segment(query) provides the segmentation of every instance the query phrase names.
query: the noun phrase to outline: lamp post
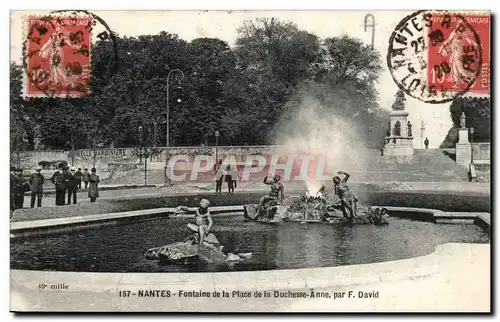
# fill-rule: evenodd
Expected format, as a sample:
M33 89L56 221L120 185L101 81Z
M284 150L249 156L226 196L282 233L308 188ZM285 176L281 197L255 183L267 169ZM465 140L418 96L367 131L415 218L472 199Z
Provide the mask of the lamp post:
M470 133L471 137L470 135L471 151L471 166L473 163L473 139L474 129L472 126L470 129Z
M422 119L421 122L421 150L423 147L424 136L425 128L424 122Z
M145 167L144 168L144 184L146 187L147 183L147 158L144 154L144 150L142 142L143 142L143 128L144 127L140 126L138 128L140 143L139 141L140 153L140 158L142 159L144 158Z
M155 121L153 122L154 128L154 143L153 141L154 147L156 147L157 141L157 122Z
M215 131L216 146L215 155L215 164L217 164L218 160L218 145L219 131Z
M366 32L368 27L372 28L371 47L372 51L374 49L374 45L375 27L375 19L374 15L369 13L370 14L366 14L364 18L364 31ZM369 25L368 22L368 18L371 18L371 22Z
M142 142L143 134L142 130L143 132L143 128L144 127L140 126L138 127L139 137L140 141L139 139L140 146L142 149Z
M177 69L173 69L168 73L166 87L167 85L167 106L166 129L166 151L165 174L165 187L167 184L167 179L168 181L168 185L170 185L170 178L168 175L168 162L169 157L170 135L170 115L169 93L170 77L173 73L177 73L181 76L178 79L179 85L183 78L184 78L184 74L181 70ZM180 98L176 101L181 102Z

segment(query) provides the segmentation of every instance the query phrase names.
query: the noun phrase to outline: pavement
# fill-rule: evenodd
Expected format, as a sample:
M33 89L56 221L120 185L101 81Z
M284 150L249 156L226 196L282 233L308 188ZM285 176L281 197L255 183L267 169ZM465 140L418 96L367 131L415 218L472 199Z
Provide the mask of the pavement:
M98 200L114 199L119 198L125 196L133 196L152 195L157 194L161 189L157 187L139 187L137 188L117 189L113 189L107 190L103 189L99 191L100 198ZM50 207L55 206L55 193L50 193L43 196L42 201L42 207ZM88 190L84 190L77 192L77 204L88 203L90 202L90 198L88 196ZM24 202L24 207L29 209L30 205L31 196L26 194ZM66 203L67 201L67 193L66 195Z
M115 199L122 197L139 196L153 196L173 194L178 194L202 192L214 192L214 186L210 183L183 183L164 188L162 184L145 186L135 185L106 185L100 186L100 197L97 202L104 200ZM471 192L485 194L490 194L490 183L450 182L359 182L353 181L350 182L353 186L362 184L367 185L372 185L375 190L413 191L452 191ZM270 188L261 182L249 182L247 183L239 183L236 191L261 191L264 195ZM44 196L42 200L42 207L55 206L55 191L44 191ZM293 182L289 183L285 183L285 194L289 191L296 191L305 190L307 186L302 182ZM82 190L77 193L77 204L90 203L87 190ZM24 208L30 208L30 194L25 195ZM227 193L227 186L223 185L223 193Z
M232 312L236 310L240 312L371 312L450 312L484 313L491 312L491 246L487 244L475 244L450 243L437 246L435 251L428 255L406 259L360 265L298 269L215 273L211 272L183 274L133 273L56 272L21 270L10 270L11 299L10 310L16 312L30 311L65 312L69 311L112 312ZM219 299L211 297L180 297L179 290L194 290L211 294L216 291L237 291L251 294L244 297L233 296ZM172 298L141 298L137 296L138 290L166 289L173 294ZM303 292L308 294L312 291L346 295L339 298L332 296L314 298L288 295ZM42 282L46 285L68 285L64 291L52 291L38 287ZM266 292L270 294L283 293L289 296L257 297L253 294ZM376 291L376 296L364 298L358 296L359 291L366 292ZM120 296L124 290L132 294L127 297Z

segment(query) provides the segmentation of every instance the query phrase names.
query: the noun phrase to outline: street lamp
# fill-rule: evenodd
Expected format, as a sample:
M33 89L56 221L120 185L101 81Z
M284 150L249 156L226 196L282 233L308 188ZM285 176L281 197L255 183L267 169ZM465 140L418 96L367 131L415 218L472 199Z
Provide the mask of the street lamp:
M215 131L216 144L215 157L215 164L217 164L218 160L218 145L219 131Z
M372 28L371 47L372 51L374 49L374 45L375 27L375 19L374 15L369 13L370 14L366 14L364 18L364 30L366 33L367 29L368 28ZM368 19L371 18L371 23L368 23Z
M470 129L470 133L471 137L470 135L471 151L471 166L473 163L473 139L474 129L472 126Z
M168 73L166 87L167 85L167 106L166 129L166 151L165 174L165 187L167 184L167 179L170 186L170 179L167 173L168 169L169 150L170 142L170 115L169 93L170 77L173 73L177 73L181 76L178 79L178 83L180 86L180 83L184 77L184 73L181 70L177 69L173 69ZM176 101L180 104L181 100L179 97Z
M425 127L424 122L421 118L421 150L423 147L424 137Z
M156 147L157 141L157 122L155 121L153 122L154 130L153 135L154 143L153 141L154 147Z
M142 138L143 132L142 133L143 129L143 128L144 127L140 126L139 125L138 130L140 136L139 139L140 137L140 141L139 144L140 142L140 147L142 147Z
M139 143L139 153L140 161L142 162L143 157L144 159L145 164L144 171L144 184L146 187L147 183L147 156L145 156L145 150L142 143L143 141L143 128L144 127L140 126L138 128L140 142Z

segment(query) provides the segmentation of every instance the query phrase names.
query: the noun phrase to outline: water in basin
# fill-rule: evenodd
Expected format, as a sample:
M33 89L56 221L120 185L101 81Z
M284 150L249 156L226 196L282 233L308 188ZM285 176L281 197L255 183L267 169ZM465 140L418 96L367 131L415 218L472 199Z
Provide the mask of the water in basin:
M11 242L11 268L16 269L103 272L186 272L264 270L335 266L378 262L409 258L429 254L434 251L436 245L449 242L470 243L489 243L489 235L476 225L437 224L393 217L389 218L390 224L386 226L361 225L352 227L337 225L290 223L277 225L266 225L244 220L243 216L216 216L214 220L213 232L222 244L226 253L252 252L253 256L250 260L234 264L214 265L167 265L145 259L143 255L147 249L183 240L189 233L186 226L190 219L159 219L56 235L36 237Z

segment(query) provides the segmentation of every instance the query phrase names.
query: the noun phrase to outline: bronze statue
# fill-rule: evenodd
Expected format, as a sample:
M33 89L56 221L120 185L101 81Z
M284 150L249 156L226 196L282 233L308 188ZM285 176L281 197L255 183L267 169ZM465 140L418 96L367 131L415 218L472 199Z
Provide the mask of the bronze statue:
M392 109L395 110L404 110L405 106L405 102L406 100L404 91L401 89L399 89L396 94L395 97L396 97L395 101L392 106Z
M393 133L394 136L401 136L401 125L399 121L397 121L394 126Z
M464 112L462 112L460 119L460 128L465 129L466 127L466 117Z

